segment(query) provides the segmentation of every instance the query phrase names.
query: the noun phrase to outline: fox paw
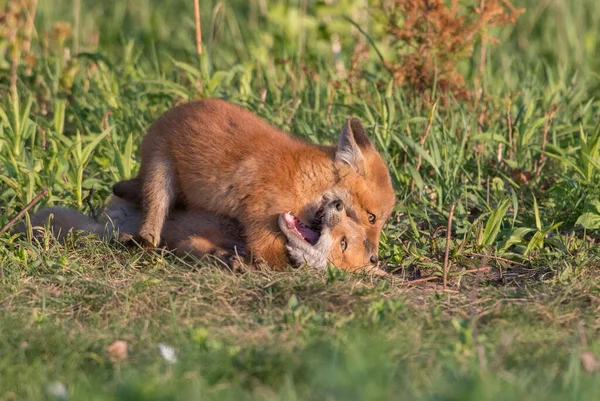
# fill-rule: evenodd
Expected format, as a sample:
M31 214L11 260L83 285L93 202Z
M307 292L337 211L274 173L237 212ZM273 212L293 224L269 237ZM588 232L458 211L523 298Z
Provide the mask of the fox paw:
M160 242L160 237L156 236L152 233L147 231L140 231L138 235L135 237L136 241L146 249L153 249L157 247L159 242Z
M123 244L130 244L134 241L135 235L136 234L123 232L118 234L117 241Z
M244 259L246 254L242 253L234 253L227 251L221 252L216 252L212 255L221 261L229 268L234 272L238 272L243 271L246 264Z
M119 234L117 240L121 243L127 246L141 246L147 251L156 249L153 243L149 242L140 235L138 234L124 232Z

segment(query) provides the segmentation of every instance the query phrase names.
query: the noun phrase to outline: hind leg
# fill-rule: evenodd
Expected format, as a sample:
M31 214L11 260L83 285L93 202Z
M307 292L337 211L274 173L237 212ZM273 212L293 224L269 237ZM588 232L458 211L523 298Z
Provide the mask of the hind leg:
M114 184L112 190L113 194L120 198L134 203L135 204L141 204L142 200L142 184L141 180L138 175L137 177L130 179L118 182Z
M143 179L142 193L143 213L139 234L142 243L146 246L158 246L161 239L161 232L167 216L170 210L175 203L177 190L176 185L176 180L172 164L168 157L161 155L154 155L156 156L152 163L142 167L143 171L140 172Z

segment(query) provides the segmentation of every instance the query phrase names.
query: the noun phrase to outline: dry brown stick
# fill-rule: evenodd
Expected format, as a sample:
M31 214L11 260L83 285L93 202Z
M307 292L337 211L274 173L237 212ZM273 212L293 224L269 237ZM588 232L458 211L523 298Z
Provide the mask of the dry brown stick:
M34 22L37 8L38 0L32 0L31 3L30 8L27 12L27 20L26 24L24 40L23 45L23 53L28 54L30 50L31 44L31 39L34 26Z
M501 142L499 142L497 146L497 162L499 166L501 165L503 157L502 153L503 151L503 143Z
M300 100L302 99L297 99L291 114L288 118L287 120L287 124L290 124L296 113L302 101Z
M542 140L541 153L539 159L539 169L535 169L537 174L541 173L540 172L546 159L546 155L544 153L546 147L547 139L547 135L552 123L554 117L557 111L556 105L552 105L550 110L548 114L548 118L544 126L543 131L543 136Z
M408 281L404 284L411 285L420 283L434 280L440 277L436 276L430 276L428 277L422 278Z
M479 74L478 79L477 86L479 86L479 98L482 98L484 93L484 76L485 70L486 52L485 39L482 33L481 38L480 57L479 70ZM480 0L479 15L480 21L484 13L485 5L485 0ZM482 128L485 118L485 114L482 106L481 111L478 119L479 125Z
M445 290L447 287L447 278L449 259L450 242L452 223L454 212L456 202L453 202L451 206L449 216L447 229L446 240L445 254L444 258L443 273L443 289Z
M17 28L13 26L9 28L9 35L8 33L9 41L11 58L10 79L10 93L11 97L16 95L16 89L18 77L18 64L20 56L20 53L17 42Z
M326 117L326 122L329 124L331 124L331 112L334 100L334 95L335 97L334 91L332 88L327 108Z
M516 155L516 143L513 143L512 121L511 114L511 110L512 102L510 96L508 97L507 106L507 120L508 130L509 152L509 157L513 155Z
M421 147L424 151L424 145L430 133L433 121L434 115L435 110L437 105L437 100L433 105L429 113L428 120L428 125L425 134L421 137L419 142ZM419 173L422 162L422 156L423 155L419 154L417 160L416 171ZM411 185L411 191L414 190L415 181L413 178Z
M544 153L547 142L547 136L549 129L551 125L557 109L553 104L550 111L548 114L548 118L544 126L543 132L542 145L542 153L543 151Z
M23 210L22 210L12 219L0 230L0 236L4 233L14 225L24 214L36 204L49 192L48 187L39 193L32 201L27 204Z
M485 67L486 56L486 52L485 39L483 35L481 35L480 61L479 68L479 75L481 88L479 89L483 90L483 86ZM485 0L480 0L480 19L484 12L485 6Z
M81 4L80 0L74 0L73 7L74 28L73 31L73 52L76 57L79 50L80 26L80 12Z
M468 254L471 256L476 256L489 258L491 259L505 262L522 266L526 266L524 264L516 261L512 261L512 260L496 256L477 253L472 252Z
M199 0L194 0L194 12L195 18L196 36L196 40L197 54L200 55L202 54L202 41L201 28L200 15Z
M422 278L408 281L403 284L409 285L412 285L430 281L432 281L439 278L438 276L430 276L428 277ZM466 274L489 271L492 268L489 266L486 267L478 268L474 269L470 269L465 271L464 274Z

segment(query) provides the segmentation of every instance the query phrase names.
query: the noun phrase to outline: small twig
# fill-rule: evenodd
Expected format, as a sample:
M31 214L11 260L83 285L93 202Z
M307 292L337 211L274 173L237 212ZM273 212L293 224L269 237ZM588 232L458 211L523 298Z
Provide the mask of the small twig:
M434 280L440 278L437 276L430 276L428 277L422 278L408 281L404 284L411 285L426 282Z
M432 281L439 278L439 276L430 276L428 277L422 278L408 281L403 284L409 285L412 285L430 281ZM467 270L463 273L466 274L482 272L485 272L491 270L491 266L487 266L487 267L472 269Z
M194 0L194 12L195 18L196 36L196 40L197 54L200 55L203 53L202 48L202 39L201 28L200 15L199 0Z
M9 229L30 209L42 199L50 190L46 188L37 195L32 201L27 204L23 210L22 210L12 219L0 230L0 235L4 234Z
M545 124L543 131L542 152L546 151L545 150L546 145L547 141L547 135L555 114L558 108L553 105L551 108L550 112L548 114L548 119ZM545 157L546 156L542 154L542 156L544 156Z
M503 143L501 142L499 142L497 146L497 162L499 167L501 165L503 156L502 157L503 147Z
M516 154L516 144L513 143L512 121L511 114L511 110L512 102L510 96L508 97L507 106L507 116L508 134L509 148L509 152Z
M483 91L485 67L486 55L486 48L485 44L486 44L484 35L482 34L480 38L481 42L480 54L479 73L479 78L480 90ZM484 12L485 8L485 0L480 0L479 16L480 20Z
M437 100L433 105L429 113L428 120L428 125L425 134L420 138L419 142L421 147L424 151L424 145L430 133L434 117L435 110L437 106ZM422 155L418 154L416 169L419 173L422 162ZM415 181L413 178L411 185L411 191L414 190Z
M297 99L291 114L288 118L287 120L287 124L290 124L294 117L302 101L300 100L302 99Z
M450 208L446 237L446 243L444 260L443 271L443 289L445 290L447 287L447 277L449 261L449 257L450 243L452 223L454 212L456 202L453 202Z
M24 40L23 45L23 52L28 55L31 45L31 38L34 26L34 22L37 8L38 0L31 0L30 8L27 12L27 20L26 24Z
M485 90L484 89L484 75L485 71L486 51L486 44L483 32L480 36L480 42L481 40L480 49L479 73L475 80L478 87L479 93L479 99L482 105L483 104ZM485 119L485 111L483 106L482 106L478 118L478 123L483 131L483 126ZM479 11L479 20L481 21L484 13L485 5L485 0L480 0Z
M471 256L475 256L489 258L494 260L501 261L505 262L522 266L525 266L525 264L516 261L512 261L512 260L496 256L477 253L472 252L468 254Z
M347 16L343 16L343 18L352 24L367 40L376 53L381 62L384 67L393 77L394 75L393 71L389 68L382 54L377 47L374 41L367 32L365 32L359 24L354 21L354 20Z
M17 30L15 27L11 27L8 35L9 39L9 43L11 50L10 54L11 54L10 82L10 96L12 97L16 96L16 91L18 76L18 62L20 57L20 53L17 42Z
M261 97L260 95L261 103L259 104L259 108L261 109L264 108L267 95L267 90L265 87L261 92Z
M80 0L74 0L73 7L74 28L73 31L73 52L76 57L79 52L79 48L80 26Z
M326 122L329 124L331 124L331 113L334 99L335 93L334 95L334 90L331 90L331 94L329 98L326 115Z
M558 109L556 105L552 105L550 110L548 114L548 119L545 124L543 131L543 136L542 140L541 153L539 159L539 166L538 164L539 169L535 168L538 175L542 169L547 157L544 153L547 141L547 135L552 123L554 117Z

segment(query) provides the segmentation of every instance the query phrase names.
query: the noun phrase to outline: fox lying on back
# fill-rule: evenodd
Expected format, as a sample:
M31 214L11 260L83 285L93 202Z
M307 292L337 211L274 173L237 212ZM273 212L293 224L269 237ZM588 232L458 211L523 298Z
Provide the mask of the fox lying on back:
M348 218L343 201L338 199L329 199L322 210L320 238L313 244L306 242L295 226L294 218L287 212L281 213L278 219L279 226L286 239L286 246L291 262L294 266L307 265L323 270L329 262L344 270L355 272L365 271L364 266L369 262L364 260L363 243L364 231ZM190 254L200 258L208 254L214 255L233 266L236 262L238 256L244 257L246 253L245 239L242 228L236 220L213 215L201 209L187 210L174 209L162 230L163 245L179 256ZM129 233L137 232L141 221L141 211L135 203L112 195L97 221L76 210L62 207L50 207L39 210L30 217L32 233L36 238L44 235L47 224L51 234L62 243L70 231L78 231L95 234L107 240L117 239L122 242L129 240ZM15 234L26 234L28 226L23 222L16 225L11 232ZM382 270L374 268L366 270L371 274L382 275L387 274ZM246 262L253 262L245 257Z
M213 99L207 99L181 105L169 110L150 127L141 145L142 164L138 175L135 179L115 184L113 190L115 195L135 200L139 195L131 192L132 183L140 183L143 208L143 218L139 233L140 239L148 245L157 246L165 219L176 201L182 201L190 208L199 208L239 220L246 234L248 250L265 261L274 269L282 269L289 261L284 238L278 225L278 215L289 210L309 242L317 235L309 228L318 225L318 212L323 206L325 196L340 191L348 194L345 204L348 215L366 230L365 250L371 263L376 263L379 238L384 222L390 215L395 202L395 197L389 173L383 160L369 140L359 120L351 119L344 126L337 146L321 146L310 144L284 134L250 112L229 102Z

